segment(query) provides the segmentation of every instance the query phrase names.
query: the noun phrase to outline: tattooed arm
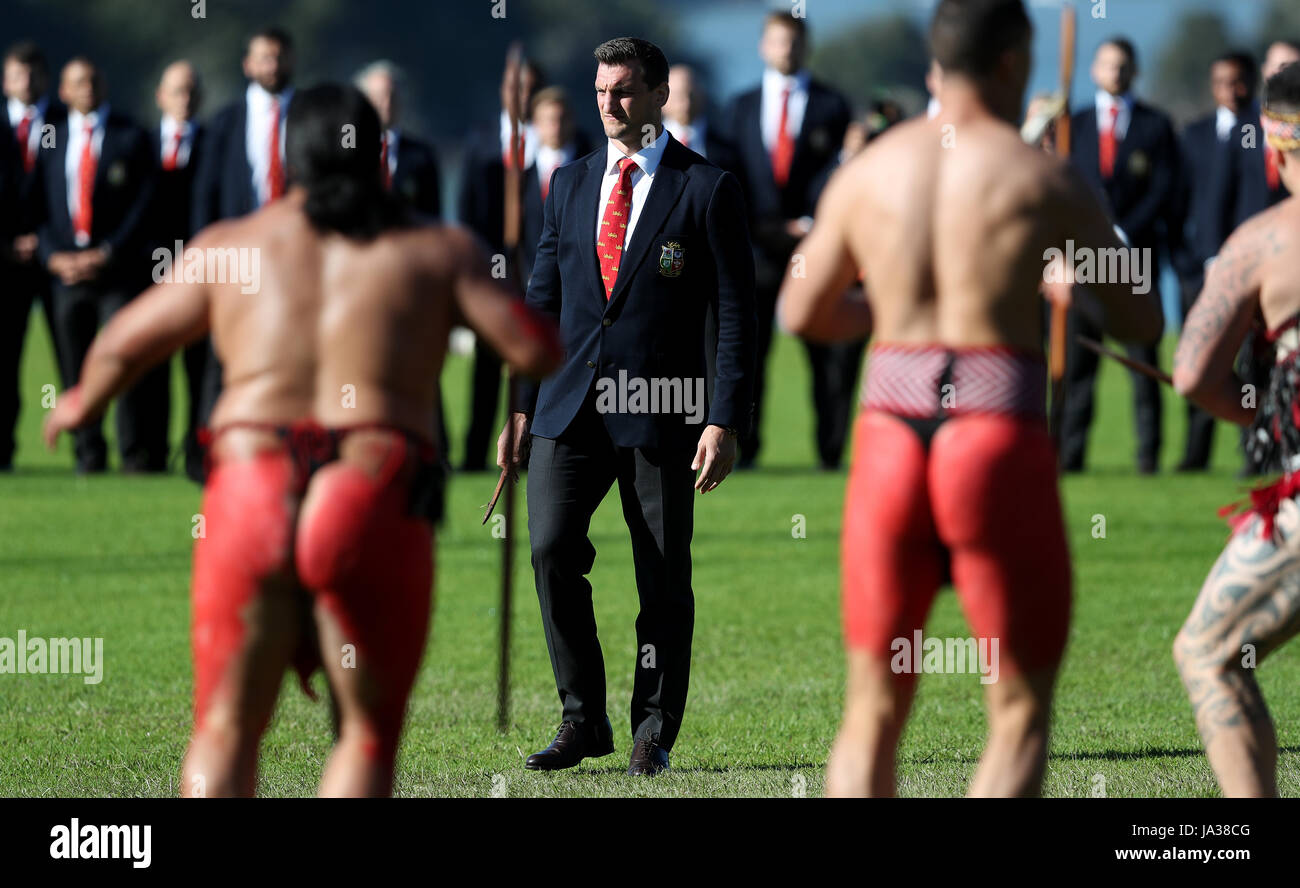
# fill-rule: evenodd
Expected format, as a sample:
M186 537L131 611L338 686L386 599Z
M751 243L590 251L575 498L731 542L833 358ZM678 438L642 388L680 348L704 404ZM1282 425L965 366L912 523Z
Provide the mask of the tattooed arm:
M1235 357L1249 332L1252 320L1259 306L1262 272L1266 259L1278 250L1278 241L1271 213L1242 225L1229 239L1209 269L1204 288L1186 319L1174 360L1174 385L1178 392L1217 417L1247 426L1254 418L1255 408L1243 406L1246 383L1234 371Z

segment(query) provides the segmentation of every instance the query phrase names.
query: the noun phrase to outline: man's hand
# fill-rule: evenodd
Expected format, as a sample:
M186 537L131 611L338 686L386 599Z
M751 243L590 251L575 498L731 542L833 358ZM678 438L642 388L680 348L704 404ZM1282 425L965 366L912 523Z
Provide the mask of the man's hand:
M102 247L81 251L77 256L78 265L82 280L92 280L97 278L107 263L109 256L108 252Z
M731 471L735 463L736 451L736 441L723 427L709 424L705 429L699 441L696 454L691 466L692 470L700 471L694 487L702 493L706 493L717 487Z
M72 251L62 251L51 254L48 262L48 270L59 279L64 285L71 286L81 281L82 277L80 268L81 264L77 253Z
M35 255L38 245L38 235L33 233L16 236L13 242L13 254L18 263L25 264L31 261Z
M73 386L56 399L55 407L49 412L44 422L42 436L47 449L51 451L55 450L58 437L61 432L73 430L88 421L89 417L86 415L79 387Z
M517 481L519 465L526 461L531 438L528 434L530 423L528 415L512 411L497 441L497 466L506 470L506 452L509 436L513 434L513 461L508 471L511 482Z

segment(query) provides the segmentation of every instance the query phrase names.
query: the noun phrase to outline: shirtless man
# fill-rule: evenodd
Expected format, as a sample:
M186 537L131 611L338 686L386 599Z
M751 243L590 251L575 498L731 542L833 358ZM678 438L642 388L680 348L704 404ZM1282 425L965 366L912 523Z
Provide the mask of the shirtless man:
M321 795L389 795L397 747L409 691L426 641L432 583L432 526L439 490L432 437L438 378L451 325L467 322L519 371L536 377L552 371L562 357L554 324L530 311L490 274L487 260L470 235L458 228L414 226L379 181L379 119L365 98L352 87L326 85L297 93L287 120L287 168L293 184L284 198L243 219L213 224L188 245L194 251L228 250L259 258L261 289L250 293L242 282L163 283L145 292L105 326L86 359L80 383L62 396L46 421L45 442L98 416L112 398L147 369L210 331L226 382L212 417L209 475L201 508L207 528L194 549L192 624L196 687L195 728L184 766L182 795L253 795L259 741L272 713L284 671L292 661L304 678L323 663L338 708L339 737L322 776ZM354 650L355 669L343 664Z
M1071 576L1056 484L1056 456L1044 419L1046 392L1039 293L1050 248L1119 248L1110 223L1089 190L1062 161L1022 142L1016 127L1029 68L1032 29L1020 0L942 0L930 30L932 53L943 69L938 116L897 125L839 171L824 193L813 230L797 250L782 295L782 323L800 336L828 340L874 334L845 507L842 552L843 603L848 666L846 711L828 766L828 795L894 795L896 750L917 679L898 652L923 625L938 587L950 576L976 638L998 642L998 679L986 685L991 733L969 790L972 795L1030 795L1038 793L1045 768L1051 693L1068 632ZM1153 341L1162 330L1155 300L1135 295L1127 283L1095 286L1088 301L1108 331L1120 339ZM843 296L862 273L866 303Z
M1243 223L1230 237L1210 267L1204 289L1187 318L1175 357L1174 382L1178 391L1215 416L1252 427L1250 455L1284 467L1280 480L1252 494L1249 508L1234 520L1235 533L1210 573L1173 647L1174 658L1192 703L1197 725L1219 785L1226 796L1276 796L1277 745L1271 719L1253 673L1259 661L1300 631L1300 512L1294 499L1300 491L1300 431L1293 408L1300 396L1300 253L1300 198L1292 197ZM1281 68L1267 83L1261 119L1267 141L1278 153L1279 176L1292 194L1300 194L1300 63ZM1244 341L1261 322L1265 339L1276 351L1269 391L1247 398L1248 387L1234 372L1234 359Z

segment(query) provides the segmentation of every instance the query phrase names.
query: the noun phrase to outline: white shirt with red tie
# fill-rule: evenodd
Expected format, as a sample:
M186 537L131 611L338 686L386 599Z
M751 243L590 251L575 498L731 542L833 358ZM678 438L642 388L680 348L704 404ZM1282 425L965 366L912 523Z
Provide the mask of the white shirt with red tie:
M665 117L663 122L666 129L684 146L696 153L707 158L706 148L707 130L707 121L704 117L698 118L691 124L683 124L674 119Z
M1126 136L1131 119L1134 100L1131 93L1116 97L1103 90L1097 90L1095 102L1098 134L1106 132L1109 128L1112 115L1112 108L1118 107L1118 113L1115 117L1115 135L1117 142L1122 142Z
M782 113L782 101L785 90L789 89L788 106L786 112L786 130L792 139L796 139L801 131L808 100L811 75L804 69L788 77L769 67L764 70L761 87L761 130L764 147L770 155L776 146Z
M650 146L643 148L631 157L636 167L631 175L632 197L623 243L627 245L631 242L633 231L652 185L656 171L671 136L665 128ZM593 243L600 243L605 208L620 177L620 163L625 156L620 146L612 141L607 141L607 154L605 172L601 183L600 200L597 206Z
M7 109L10 127L16 138L23 123L24 118L30 116L26 144L26 155L22 158L25 164L29 156L33 161L40 147L40 133L48 106L48 100L44 98L29 106L16 98L8 98Z
M551 176L558 167L574 159L574 150L570 144L557 149L542 145L538 145L535 163L540 190L544 199L547 195Z
M178 121L167 114L161 118L160 131L160 152L159 161L163 169L184 169L188 164L193 145L194 133L194 124L190 121ZM174 158L174 167L167 166Z
M88 127L90 132L91 154L97 165L101 156L106 121L109 111L108 103L104 103L86 115L70 108L68 112L68 141L65 158L66 196L70 219L76 224L81 196L80 170L86 143ZM89 236L77 232L76 239L77 246L83 247L89 244ZM86 198L93 201L93 192Z
M538 139L535 128L529 123L520 123L519 132L524 137L524 161L522 169L526 169L534 163L538 148ZM509 154L511 129L509 116L506 111L502 110L499 117L501 151L503 159Z
M269 149L271 122L273 118L273 100L278 98L280 107L279 122L279 141L282 171L284 171L284 142L285 122L293 92L293 88L287 88L277 95L273 95L255 82L249 84L246 93L247 122L246 131L246 150L258 207L267 203L270 198L269 174L271 166Z

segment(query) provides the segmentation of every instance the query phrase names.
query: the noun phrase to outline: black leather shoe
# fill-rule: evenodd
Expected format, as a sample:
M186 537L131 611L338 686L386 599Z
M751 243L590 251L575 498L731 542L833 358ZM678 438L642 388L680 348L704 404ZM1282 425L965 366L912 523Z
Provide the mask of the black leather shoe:
M583 758L604 756L613 753L612 728L607 718L593 727L566 720L559 727L556 737L545 750L530 755L525 762L525 768L532 770L559 770L576 766Z
M668 751L658 744L657 737L639 739L635 742L631 756L628 772L628 776L656 776L670 768Z

